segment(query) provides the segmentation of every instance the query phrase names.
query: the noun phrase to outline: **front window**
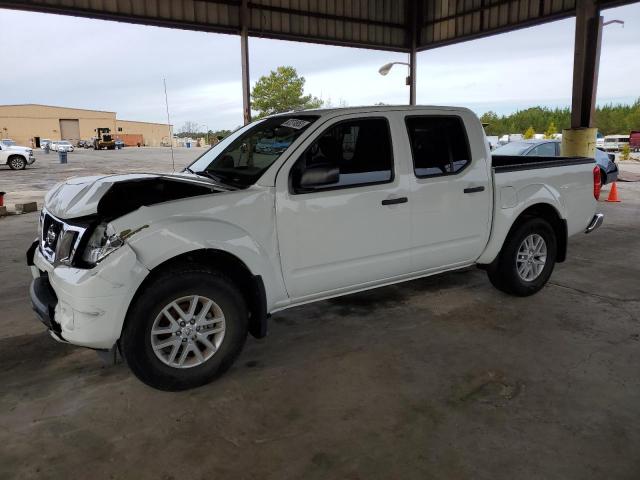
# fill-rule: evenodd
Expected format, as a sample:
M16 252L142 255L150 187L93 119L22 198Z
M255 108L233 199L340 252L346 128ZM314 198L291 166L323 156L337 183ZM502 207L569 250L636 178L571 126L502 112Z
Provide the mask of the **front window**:
M12 140L4 139L6 140L2 140L2 144L6 146L12 146L16 145L16 142Z
M393 153L388 120L381 118L369 118L367 119L347 120L330 127L325 131L305 150L292 169L291 176L294 193L307 193L321 190L343 188L390 182L393 178ZM335 181L313 186L303 186L301 179L306 172L319 167L336 169Z
M243 127L211 148L187 168L191 172L208 176L222 183L238 188L246 188L255 183L263 174L318 117L305 115L283 115L262 120Z

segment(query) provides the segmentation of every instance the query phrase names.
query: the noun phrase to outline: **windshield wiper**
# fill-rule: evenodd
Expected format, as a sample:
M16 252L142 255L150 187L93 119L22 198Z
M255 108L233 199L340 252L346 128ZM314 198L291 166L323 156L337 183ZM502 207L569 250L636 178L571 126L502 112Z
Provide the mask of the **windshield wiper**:
M238 186L228 182L226 182L220 177L205 170L201 171L193 172L197 175L206 177L227 188L237 189L239 188Z

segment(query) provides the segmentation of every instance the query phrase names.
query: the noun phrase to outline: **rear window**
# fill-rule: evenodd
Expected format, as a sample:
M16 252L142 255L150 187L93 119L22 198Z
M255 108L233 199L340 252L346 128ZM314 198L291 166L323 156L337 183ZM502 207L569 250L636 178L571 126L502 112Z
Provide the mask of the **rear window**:
M455 174L465 168L471 161L471 156L465 129L461 118L453 116L412 116L405 119L411 145L415 175L420 178Z
M523 155L525 151L531 147L531 145L526 143L515 142L511 142L504 145L496 149L492 153L492 155L509 155L516 156Z

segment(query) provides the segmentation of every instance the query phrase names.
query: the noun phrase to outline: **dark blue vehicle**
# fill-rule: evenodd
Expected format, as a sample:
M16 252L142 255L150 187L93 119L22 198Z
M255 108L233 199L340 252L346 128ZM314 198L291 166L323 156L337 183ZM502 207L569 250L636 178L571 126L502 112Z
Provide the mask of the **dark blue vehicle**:
M561 142L558 140L521 140L508 143L494 150L491 155L526 156L560 156L560 148ZM601 150L596 148L595 151L595 160L601 171L601 180L603 185L609 183L615 182L618 177L618 168L615 162L615 154L608 154Z

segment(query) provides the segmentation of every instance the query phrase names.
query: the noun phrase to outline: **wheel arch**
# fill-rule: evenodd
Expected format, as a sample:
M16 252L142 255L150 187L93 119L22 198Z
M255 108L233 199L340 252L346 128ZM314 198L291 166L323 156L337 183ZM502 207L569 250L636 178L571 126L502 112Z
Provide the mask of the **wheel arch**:
M230 278L238 288L246 302L249 313L249 332L256 338L264 338L267 333L268 310L264 283L261 275L254 275L242 260L230 253L222 250L204 248L183 253L164 261L153 268L139 286L128 307L123 328L129 320L129 314L133 306L146 287L161 274L180 265L191 265L199 267L205 266L220 271Z
M565 261L567 252L567 248L568 230L566 221L555 206L547 202L538 202L530 205L523 209L515 218L499 243L493 245L485 251L478 261L479 267L484 267L497 261L504 245L515 229L525 221L531 218L541 218L547 221L551 226L555 234L557 243L557 255L556 262L561 263Z
M547 221L551 226L555 233L557 245L557 251L556 262L559 263L565 262L567 250L567 224L566 220L562 218L555 207L547 203L537 203L526 208L516 219L509 230L503 242L503 245L513 232L517 228L525 221L531 218L541 218Z

